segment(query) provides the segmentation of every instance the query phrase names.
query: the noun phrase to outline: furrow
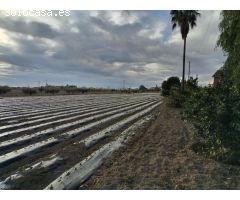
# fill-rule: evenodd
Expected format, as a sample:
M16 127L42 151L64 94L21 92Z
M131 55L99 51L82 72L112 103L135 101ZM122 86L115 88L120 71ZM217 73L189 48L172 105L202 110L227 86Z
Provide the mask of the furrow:
M111 105L115 106L117 102L112 102L107 104L110 106L106 106L106 102L105 102L101 104L92 104L88 106L83 106L77 109L74 109L74 111L65 111L53 113L46 115L39 115L40 117L34 120L30 120L25 122L18 123L5 125L1 127L0 128L0 132L18 127L18 128L25 125L31 125L40 122L42 122L50 120L54 120L54 119L67 117L71 115L77 114L78 115L83 113L89 111L99 110L99 108L104 108L111 107ZM120 102L119 100L118 104L121 103L125 102L124 101Z
M78 163L68 170L63 173L44 188L46 190L53 190L76 189L94 173L102 164L104 159L105 159L110 156L113 152L117 150L123 145L127 142L127 141L132 135L136 134L136 129L151 118L147 117L146 117L136 122L128 128L123 132L120 135L116 140L104 145L99 149L95 151L90 155L86 158Z
M148 113L156 107L162 103L160 102L144 110L129 117L121 121L120 121L113 125L93 135L92 135L85 139L79 142L80 143L84 143L87 148L91 147L92 146L96 143L104 138L109 137L115 132L121 128L125 125L143 116Z
M131 105L134 104L133 106L137 104L131 103L127 103L129 104L120 105L112 108L102 109L98 111L96 111L89 113L83 114L78 116L70 117L66 119L62 119L51 122L44 123L29 127L20 128L16 130L5 132L0 134L0 138L5 136L15 134L26 131L33 130L37 128L40 128L49 125L51 125L59 123L68 122L66 121L77 119L75 118L85 117L89 115L94 115L101 112L105 111L105 112L113 109L117 109L127 105ZM76 124L79 122L72 122L70 124ZM105 115L106 113L102 115L106 116ZM114 111L112 112L116 112L118 111ZM93 117L92 117L93 119L95 118Z
M96 121L76 129L61 134L62 137L57 137L59 138L52 137L46 140L39 142L35 143L25 147L0 156L0 165L5 165L7 162L7 164L13 160L14 160L31 152L35 151L40 148L45 147L50 144L54 143L58 143L62 141L77 135L81 133L97 127L100 125L118 118L135 112L140 111L143 109L147 109L150 105L152 109L152 104L156 104L156 102L152 102L136 108L133 108L130 110L112 115L101 120ZM158 102L157 105L159 104Z

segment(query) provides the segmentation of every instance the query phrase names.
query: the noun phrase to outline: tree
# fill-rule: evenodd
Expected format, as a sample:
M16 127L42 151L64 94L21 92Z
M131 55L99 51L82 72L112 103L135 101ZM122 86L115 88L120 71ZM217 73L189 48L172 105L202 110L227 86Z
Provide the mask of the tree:
M223 74L222 81L229 85L231 82L240 92L240 82L239 78L240 74L240 12L239 10L236 10L232 11L222 11L221 14L221 21L219 25L220 35L217 42L217 46L222 48L226 55L227 55L227 59L224 65L223 70Z
M30 96L37 93L37 90L33 88L28 87L24 87L23 89L22 87L22 92L26 95L30 95Z
M222 48L227 57L226 61L221 71L221 80L216 87L201 87L193 92L184 105L184 114L193 124L199 134L203 136L204 145L200 149L206 149L210 155L219 158L238 164L240 163L239 157L240 155L240 111L240 82L239 78L240 74L240 11L221 11L221 21L219 25L220 35L216 45Z
M48 85L48 86L45 87L45 92L48 93L49 93L53 95L59 92L60 91L59 87L53 86Z
M170 94L170 90L174 87L176 88L180 88L180 81L178 77L169 77L167 80L162 83L162 95L164 96L168 96Z
M196 76L195 80L193 77L188 77L190 78L186 81L186 85L188 89L197 89L198 87L198 79Z
M44 90L45 90L43 86L42 86L38 88L39 92L42 94Z
M0 86L0 95L3 94L4 94L11 91L11 88L7 86Z
M140 85L139 88L140 91L147 91L147 89L144 85Z
M193 28L196 26L197 17L200 16L200 13L195 10L172 10L170 13L171 17L172 27L173 31L178 25L180 28L181 34L184 41L183 54L183 63L182 82L182 90L184 91L185 72L185 63L186 45L186 39L189 32L190 27Z

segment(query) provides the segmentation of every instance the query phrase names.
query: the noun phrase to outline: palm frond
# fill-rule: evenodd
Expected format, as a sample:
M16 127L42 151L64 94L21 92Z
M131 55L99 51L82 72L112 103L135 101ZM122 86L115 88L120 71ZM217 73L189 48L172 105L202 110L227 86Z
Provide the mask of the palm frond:
M172 28L173 31L176 27L178 25L175 23L173 23Z

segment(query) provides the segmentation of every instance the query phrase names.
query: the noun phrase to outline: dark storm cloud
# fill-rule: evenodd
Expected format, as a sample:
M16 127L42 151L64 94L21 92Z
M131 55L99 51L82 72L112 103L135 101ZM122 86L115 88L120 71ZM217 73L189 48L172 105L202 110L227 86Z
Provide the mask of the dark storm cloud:
M80 79L88 74L97 83L110 77L113 85L125 79L132 86L137 86L143 83L149 86L161 83L166 77L174 75L180 76L182 68L182 40L179 31L171 32L171 27L168 12L159 11L156 16L156 12L144 11L72 11L70 17L28 19L24 18L10 19L0 18L0 26L6 32L0 32L0 34L7 34L11 43L0 46L0 61L14 66L18 66L15 72L15 76L22 71L31 73L31 76L36 71L39 78L39 73L60 74L65 74L69 76L76 76ZM198 27L189 33L187 44L187 61L191 59L192 67L192 74L202 76L201 82L206 82L211 79L211 75L222 63L224 59L220 51L214 51L216 41L218 33L217 24L219 20L219 12L213 12L209 11L203 13L202 18L198 22ZM203 20L204 16L209 20Z

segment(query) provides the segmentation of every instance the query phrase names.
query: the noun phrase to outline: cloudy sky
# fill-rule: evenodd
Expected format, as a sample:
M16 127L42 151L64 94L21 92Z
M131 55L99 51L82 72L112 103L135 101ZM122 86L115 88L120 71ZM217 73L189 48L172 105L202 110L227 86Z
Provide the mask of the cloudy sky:
M181 76L182 68L182 53L183 43L179 29L172 32L170 20L169 11L71 11L70 16L60 17L22 17L5 16L4 11L0 12L0 85L23 86L36 86L39 84L44 85L47 79L48 84L62 85L71 84L82 86L107 87L115 87L119 88L123 86L124 79L126 87L138 87L141 83L148 87L159 85L169 76ZM221 49L215 49L217 39L219 34L218 26L220 11L200 11L202 15L197 22L198 26L190 31L187 40L187 49L186 62L191 61L191 73L194 77L198 75L200 84L207 84L212 82L212 75L223 63L225 59Z

